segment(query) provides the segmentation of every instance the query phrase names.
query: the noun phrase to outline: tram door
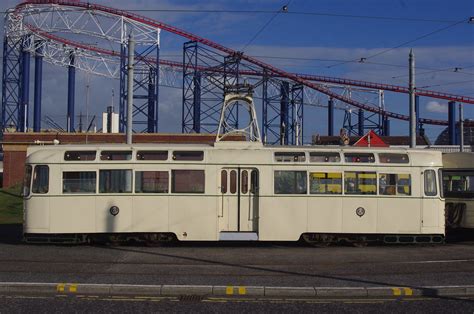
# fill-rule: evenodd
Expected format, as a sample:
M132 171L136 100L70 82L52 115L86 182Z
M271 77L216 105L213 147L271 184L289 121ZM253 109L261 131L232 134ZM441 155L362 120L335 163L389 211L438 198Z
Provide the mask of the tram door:
M256 233L258 231L259 185L259 171L255 168L243 168L238 167L234 168L222 168L220 175L220 186L219 227L219 231L224 232L252 232Z

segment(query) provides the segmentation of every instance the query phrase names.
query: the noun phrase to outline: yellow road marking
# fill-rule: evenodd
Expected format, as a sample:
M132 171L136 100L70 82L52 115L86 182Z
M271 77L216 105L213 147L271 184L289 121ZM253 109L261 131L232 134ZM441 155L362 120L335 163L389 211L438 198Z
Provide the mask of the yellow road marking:
M239 295L245 295L246 293L246 288L241 286L241 287L238 288Z
M227 286L226 289L226 295L233 295L233 286Z
M65 284L57 284L57 292L64 292L65 288Z
M71 284L69 287L69 292L75 293L76 291L77 293L77 284Z
M412 296L413 294L413 290L410 288L403 288L406 296Z

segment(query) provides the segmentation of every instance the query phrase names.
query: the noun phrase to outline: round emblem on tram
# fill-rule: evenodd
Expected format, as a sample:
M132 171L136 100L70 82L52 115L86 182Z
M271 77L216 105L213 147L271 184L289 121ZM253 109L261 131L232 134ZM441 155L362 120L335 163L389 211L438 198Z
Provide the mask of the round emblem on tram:
M362 217L365 213L365 209L362 207L358 207L356 210L356 214L360 217Z
M111 209L109 210L111 215L116 216L119 212L119 208L117 206L113 206L109 208Z

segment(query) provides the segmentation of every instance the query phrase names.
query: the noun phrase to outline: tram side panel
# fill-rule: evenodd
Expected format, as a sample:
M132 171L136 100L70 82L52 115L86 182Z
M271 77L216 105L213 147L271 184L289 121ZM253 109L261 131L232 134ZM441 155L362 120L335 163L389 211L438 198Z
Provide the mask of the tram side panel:
M132 204L133 208L132 215L132 232L151 233L160 233L169 232L169 166L165 164L150 164L146 165L134 164L134 193L132 197ZM154 184L147 185L150 181ZM155 180L159 180L157 184Z
M314 233L343 233L343 203L342 172L340 166L325 166L327 167L309 166L309 180L308 185L309 189L308 204L308 223L307 232ZM333 180L326 185L320 186L315 181L320 178L325 178Z
M420 184L423 191L422 196L422 233L427 234L444 234L445 232L444 202L440 201L440 191L438 174L437 170L430 168L422 169L423 178L420 183Z
M182 170L203 171L198 173L194 172L190 176L186 176L187 173L183 172L183 180L188 180L193 183L197 183L203 174L205 177L205 186L197 184L190 186L193 191L185 190L181 190L180 185L182 182L175 181L171 183L172 193L186 191L182 193L173 195L169 199L169 231L174 233L179 240L217 240L217 218L216 197L217 193L216 178L216 171L214 166L198 167L194 165L185 165L178 167L173 167L174 170ZM179 180L178 176L173 180Z
M378 167L379 179L382 174L396 175L396 183L400 182L400 178L408 184L397 186L381 186L380 179L379 180L378 216L377 221L377 233L392 234L419 234L421 231L422 218L421 220L422 208L420 182L420 169L416 167L404 168L400 170L395 170L392 168L386 168Z
M259 236L259 240L268 241L295 241L299 239L302 233L306 232L307 228L307 194L281 194L275 193L275 180L274 176L276 171L293 171L294 167L289 166L285 167L280 166L278 167L267 166L260 169L261 174L260 201ZM296 190L299 187L293 186Z

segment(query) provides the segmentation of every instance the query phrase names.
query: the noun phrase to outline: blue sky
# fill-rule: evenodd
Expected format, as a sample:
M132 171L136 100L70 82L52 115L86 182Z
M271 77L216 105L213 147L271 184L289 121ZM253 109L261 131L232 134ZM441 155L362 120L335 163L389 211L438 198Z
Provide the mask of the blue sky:
M465 22L373 58L369 58L366 63L352 62L336 65L340 62L323 60L355 60L367 57L445 27L474 15L474 0L441 1L437 0L372 0L360 1L338 0L292 0L288 6L288 13L280 13L273 20L245 49L246 54L259 56L263 60L287 71L348 78L407 86L408 78L408 49L413 48L416 56L417 76L417 86L444 92L474 96L474 25ZM139 13L173 25L240 51L274 14L270 13L208 13L150 12ZM96 1L91 2L132 10L155 9L277 11L289 1L268 0L256 1L243 0L225 1L154 1L150 0L128 1ZM60 120L66 111L66 88L57 88L66 82L66 69L45 65L44 98L44 111ZM181 91L163 88L160 97L160 132L178 132L181 112ZM118 90L117 83L98 78L92 78L91 97L94 103L94 112L102 112L111 101L111 89ZM305 119L305 133L309 136L313 133L325 134L326 124L324 109L312 109L307 111ZM185 40L174 35L162 32L161 53L169 59L181 60L182 45ZM447 119L446 102L423 97L421 101L422 117L441 119ZM386 105L388 110L405 114L408 109L408 96L386 93ZM78 112L81 108L86 76L79 74L77 81ZM392 122L392 134L408 134L408 125L404 122ZM429 136L433 141L441 129L437 127L426 126ZM465 117L474 119L473 105L465 105ZM1 9L14 6L18 1L6 0L0 4ZM336 116L336 129L342 126L342 116L340 112ZM363 16L367 18L345 17L340 15ZM297 60L293 58L316 59L320 60ZM445 69L435 73L432 69Z

